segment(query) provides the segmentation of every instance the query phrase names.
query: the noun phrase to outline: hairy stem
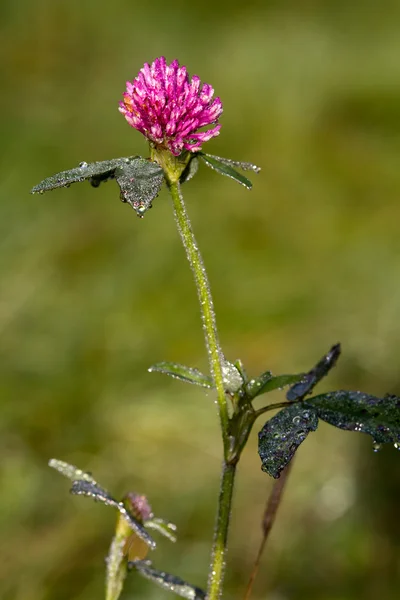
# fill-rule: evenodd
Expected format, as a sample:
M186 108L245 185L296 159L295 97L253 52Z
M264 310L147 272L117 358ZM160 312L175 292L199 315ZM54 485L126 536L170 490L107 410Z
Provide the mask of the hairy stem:
M229 449L229 438L228 434L229 418L223 378L223 356L219 344L213 303L208 278L200 252L190 224L181 192L179 182L169 184L172 197L177 225L186 253L189 262L193 272L199 299L202 320L210 367L217 393L217 398L225 455L226 457Z
M224 452L224 457L220 490L212 551L208 585L208 600L219 600L222 594L223 581L226 558L227 542L232 498L236 466L236 459L234 464L228 461L230 447L229 426L229 416L223 376L224 358L219 345L214 308L208 279L201 255L196 242L186 210L180 188L179 181L170 181L169 185L172 197L177 225L194 276L199 299L204 333L211 371L216 389Z
M210 568L208 583L207 600L218 600L222 594L222 589L226 559L227 541L228 532L236 468L236 464L228 464L224 461L223 465L217 516L214 532L214 537Z

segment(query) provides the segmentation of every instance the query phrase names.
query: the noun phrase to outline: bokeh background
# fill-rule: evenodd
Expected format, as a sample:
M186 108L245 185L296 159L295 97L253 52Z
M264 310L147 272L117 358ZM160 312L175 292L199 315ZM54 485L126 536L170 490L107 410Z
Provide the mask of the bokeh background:
M339 365L319 389L359 389L377 394L400 393L400 166L400 4L395 1L308 0L180 3L86 0L2 0L0 7L1 122L0 250L0 587L2 600L89 600L103 597L104 562L115 521L114 511L68 494L69 482L45 466L54 456L89 470L118 497L131 489L148 495L156 514L176 522L180 533L177 545L161 540L153 557L154 565L205 586L219 478L221 447L213 395L147 371L149 364L165 359L208 369L193 284L176 231L168 194L163 191L143 221L118 200L118 188L112 181L96 190L85 184L34 197L28 191L44 177L86 161L148 153L144 139L128 125L116 109L127 79L132 79L144 62L163 54L182 63L212 85L225 103L221 136L206 146L210 153L257 162L263 169L250 192L204 167L185 190L187 204L211 279L223 348L230 359L241 358L253 376L268 368L277 373L305 371L337 340L344 346ZM400 581L400 454L390 447L374 455L370 438L321 425L300 450L254 591L254 600L340 600L397 598ZM225 598L241 598L259 542L261 514L273 481L260 471L257 444L258 423L240 465L233 512ZM132 574L127 583L123 598L162 599L170 595Z

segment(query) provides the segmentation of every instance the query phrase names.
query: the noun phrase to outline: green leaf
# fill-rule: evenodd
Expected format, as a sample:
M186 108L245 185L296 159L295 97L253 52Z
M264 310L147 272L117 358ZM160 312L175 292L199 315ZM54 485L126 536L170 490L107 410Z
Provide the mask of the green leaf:
M128 202L140 217L150 208L154 199L158 194L164 180L164 172L158 164L138 156L132 156L91 163L82 162L78 167L58 173L44 180L32 188L31 193L39 193L63 187L68 187L73 183L89 180L93 187L98 187L102 182L115 178L120 188L120 196L123 202Z
M236 368L240 374L241 377L243 381L243 383L247 383L248 382L248 378L247 373L241 359L236 359L233 364Z
M128 569L128 561L125 550L128 538L132 533L125 520L120 517L117 522L117 527L116 532L112 540L106 562L106 600L117 600L122 592L124 583Z
M90 163L85 162L81 162L78 167L58 173L45 179L37 185L32 188L31 193L41 193L62 187L68 187L72 184L86 180L94 179L94 187L97 187L101 181L114 177L115 170L119 167L138 159L140 157L134 156L132 157L124 157Z
M257 174L261 171L261 167L259 167L252 163L243 161L239 161L213 155L205 154L207 156L220 162L227 165L234 166L246 171L252 171ZM204 153L199 153L202 154Z
M393 443L396 448L400 448L400 398L391 394L381 398L356 391L334 391L307 399L307 406L313 407L321 419L332 425L341 429L366 433L370 435L376 444Z
M57 459L50 459L48 465L53 468L66 477L73 481L83 480L93 484L97 486L97 483L90 473L83 471L77 467L73 465Z
M266 472L274 478L279 478L281 472L290 461L300 445L306 438L310 431L316 431L318 424L318 419L317 412L311 407L306 407L302 404L295 404L281 410L267 422L259 433L259 453L262 463L262 470Z
M188 383L195 384L207 388L212 388L214 385L212 378L201 373L199 370L182 365L170 362L160 362L153 365L147 370L150 372L159 372Z
M246 393L250 399L252 399L260 395L297 382L301 380L304 375L304 373L289 375L272 376L271 371L267 371L256 378L250 380L245 387Z
M294 384L287 392L286 397L288 401L293 401L304 398L308 394L310 394L312 390L319 381L328 374L330 370L334 367L341 353L341 348L340 344L333 345L329 352L325 355L322 358L309 372L304 374L300 381Z
M139 217L142 217L147 210L152 207L152 201L156 198L159 193L164 180L164 172L158 164L146 159L139 157L124 164L116 169L115 174L115 178L120 188L122 201L129 203L136 212Z
M238 172L229 164L225 161L221 161L218 157L202 153L198 153L198 156L204 161L206 165L210 167L222 175L229 177L233 179L248 189L252 189L252 184L249 179L244 176Z
M178 577L165 572L154 569L151 565L151 561L133 561L129 563L129 567L135 569L145 578L153 582L160 587L188 600L205 600L206 594L203 590L195 586L184 581Z
M145 521L145 527L147 528L156 530L171 541L175 543L177 538L176 535L176 525L172 523L159 518L153 517Z

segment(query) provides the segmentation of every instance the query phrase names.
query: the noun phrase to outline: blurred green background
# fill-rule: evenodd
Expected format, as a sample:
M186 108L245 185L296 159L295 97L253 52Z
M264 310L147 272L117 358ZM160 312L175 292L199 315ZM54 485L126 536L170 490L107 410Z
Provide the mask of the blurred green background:
M400 4L394 1L314 0L180 3L85 0L2 0L0 7L1 125L0 238L0 525L0 587L2 600L96 600L103 597L104 561L116 517L112 510L68 494L68 482L45 465L53 455L90 471L117 496L131 489L148 495L156 514L176 522L180 536L176 546L161 540L153 557L154 565L205 586L219 478L221 447L213 395L146 371L150 364L165 359L208 369L194 287L176 231L168 195L164 190L143 221L118 200L118 188L112 181L95 190L86 183L40 196L29 196L29 189L43 178L79 163L148 152L144 138L128 126L117 109L127 79L132 79L144 62L163 54L182 63L212 85L225 103L221 135L206 146L210 153L257 162L263 169L251 192L203 167L196 179L184 188L187 205L211 280L223 348L230 359L241 358L252 375L268 368L277 374L308 369L334 343L341 340L344 352L339 365L319 389L350 388L377 394L400 393L400 200ZM254 591L254 600L397 599L400 582L400 455L391 447L374 455L370 438L321 425L300 450ZM241 598L259 542L262 510L273 481L260 471L257 444L258 423L240 465L233 513L225 598ZM123 598L167 599L170 595L131 575Z

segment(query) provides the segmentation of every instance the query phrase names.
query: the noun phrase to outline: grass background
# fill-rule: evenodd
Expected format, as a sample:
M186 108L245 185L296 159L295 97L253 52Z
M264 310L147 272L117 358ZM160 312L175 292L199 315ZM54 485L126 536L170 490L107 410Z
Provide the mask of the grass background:
M222 344L228 358L241 358L252 375L268 368L277 374L308 369L334 342L341 341L344 353L338 366L320 389L351 388L379 394L399 393L400 301L400 34L400 5L394 1L269 1L180 3L85 0L3 0L0 6L0 106L1 162L0 199L0 587L2 600L92 600L103 596L104 560L116 518L111 510L68 494L68 482L45 466L53 455L93 472L100 482L118 496L131 489L147 494L157 515L172 519L180 531L177 545L161 540L153 564L205 586L219 477L221 449L213 395L147 372L149 364L170 359L207 369L195 292L173 221L169 198L164 190L143 221L118 200L117 186L111 182L95 190L84 184L42 196L29 197L29 189L47 175L86 162L148 152L143 138L128 126L116 109L127 79L132 79L144 62L163 54L170 60L175 58L216 88L224 103L222 134L206 146L210 153L256 162L263 167L251 193L204 168L185 190L188 209L211 279ZM374 455L370 439L321 425L302 447L255 587L254 600L310 600L395 599L400 585L399 456L392 447ZM233 512L225 598L241 598L259 540L261 513L272 482L261 470L256 445L259 422L240 464ZM123 598L168 598L168 594L132 575Z

